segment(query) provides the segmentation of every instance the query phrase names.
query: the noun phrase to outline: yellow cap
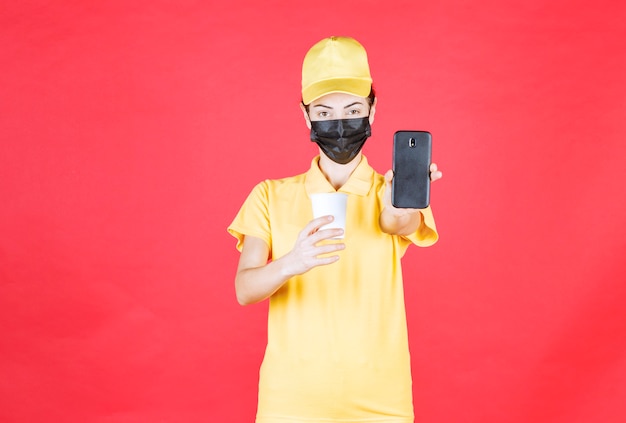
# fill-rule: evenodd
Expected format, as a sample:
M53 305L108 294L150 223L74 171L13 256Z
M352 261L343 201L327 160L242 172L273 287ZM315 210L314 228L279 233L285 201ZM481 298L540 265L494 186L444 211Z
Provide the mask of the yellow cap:
M307 53L303 61L302 76L302 96L304 104L308 104L324 95L337 92L346 93L366 98L371 92L372 80L368 63L367 54L363 46L353 38L345 37L329 37L315 44Z

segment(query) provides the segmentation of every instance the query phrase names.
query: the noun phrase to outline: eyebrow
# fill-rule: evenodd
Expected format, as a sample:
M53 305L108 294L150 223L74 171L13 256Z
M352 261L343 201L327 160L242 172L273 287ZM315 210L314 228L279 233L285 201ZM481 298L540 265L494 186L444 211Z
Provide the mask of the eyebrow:
M345 109L349 108L355 105L363 105L363 103L359 101L357 101L343 107ZM319 107L325 108L328 109L332 109L332 107L323 104L313 105L314 108Z

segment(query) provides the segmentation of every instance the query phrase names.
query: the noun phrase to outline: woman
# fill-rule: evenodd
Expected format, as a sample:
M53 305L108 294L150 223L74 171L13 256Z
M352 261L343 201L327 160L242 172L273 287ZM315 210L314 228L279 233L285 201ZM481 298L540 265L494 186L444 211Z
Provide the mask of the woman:
M355 39L344 37L330 37L314 45L305 56L302 73L302 110L313 141L318 144L320 152L306 173L285 179L263 181L255 187L228 229L238 240L237 247L241 252L235 283L238 301L243 305L269 299L268 342L260 374L257 423L338 422L413 422L411 378L400 260L410 244L430 246L438 239L431 209L396 209L391 204L390 187L393 173L389 170L384 177L373 171L361 151L374 121L376 106L366 51ZM348 194L346 229L319 229L332 220L332 216L312 219L310 194L336 191ZM441 174L432 163L431 180L439 179ZM343 235L341 240L331 239Z

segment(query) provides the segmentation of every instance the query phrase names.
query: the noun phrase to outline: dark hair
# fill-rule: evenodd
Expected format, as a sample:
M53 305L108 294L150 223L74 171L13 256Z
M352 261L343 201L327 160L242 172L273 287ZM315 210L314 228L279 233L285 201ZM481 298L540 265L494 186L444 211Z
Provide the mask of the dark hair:
M370 106L373 104L376 97L375 90L372 84L369 95L365 98L367 99ZM301 98L301 102L304 106L307 113L309 113L309 106L308 104L306 105L303 104L303 100Z

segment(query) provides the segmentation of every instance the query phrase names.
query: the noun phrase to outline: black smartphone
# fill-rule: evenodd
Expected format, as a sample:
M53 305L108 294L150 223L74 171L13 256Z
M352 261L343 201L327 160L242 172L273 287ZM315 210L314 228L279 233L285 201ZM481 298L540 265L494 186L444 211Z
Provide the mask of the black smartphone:
M392 205L397 208L405 208L422 209L428 207L430 200L430 169L432 149L432 134L426 131L398 131L394 134L393 149L393 160L392 169L394 173L392 183Z

